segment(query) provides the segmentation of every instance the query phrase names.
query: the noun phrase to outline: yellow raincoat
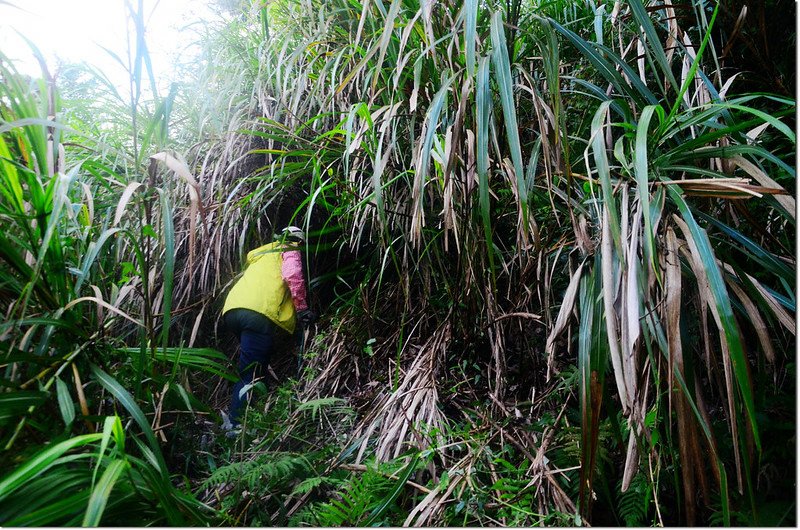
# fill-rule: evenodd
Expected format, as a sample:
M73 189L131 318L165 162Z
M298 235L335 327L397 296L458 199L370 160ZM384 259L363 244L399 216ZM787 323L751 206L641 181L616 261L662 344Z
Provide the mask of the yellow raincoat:
M277 325L291 334L295 329L296 324L295 311L290 291L282 276L282 252L292 249L278 241L254 249L247 254L247 264L242 277L235 283L226 298L223 310L223 314L232 309L241 308L252 310L264 315Z

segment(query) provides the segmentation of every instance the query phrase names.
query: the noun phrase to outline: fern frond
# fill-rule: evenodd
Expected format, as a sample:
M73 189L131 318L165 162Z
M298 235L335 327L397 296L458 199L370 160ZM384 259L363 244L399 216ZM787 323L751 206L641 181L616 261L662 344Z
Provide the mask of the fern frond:
M263 453L256 458L241 462L235 462L218 468L203 484L203 488L209 488L236 481L242 481L252 491L262 491L272 485L294 479L304 472L309 472L311 467L308 461L304 456L290 453Z
M294 496L303 495L312 491L321 485L325 482L325 478L320 476L319 476L306 479L297 484L294 488L290 494L290 496Z
M625 525L631 527L639 527L645 525L645 520L649 511L651 498L649 486L645 475L639 473L633 478L630 486L626 492L620 493L618 504L618 512Z
M308 520L310 515L315 518L314 524L322 526L359 526L376 506L382 501L395 482L376 469L369 469L358 476L353 476L336 494L337 498L309 507L309 515L303 515L304 520Z
M341 406L347 402L343 399L334 397L328 397L324 398L316 399L306 401L300 404L297 409L298 412L311 410L312 419L316 419L317 414L324 408L331 407L335 409L343 407Z

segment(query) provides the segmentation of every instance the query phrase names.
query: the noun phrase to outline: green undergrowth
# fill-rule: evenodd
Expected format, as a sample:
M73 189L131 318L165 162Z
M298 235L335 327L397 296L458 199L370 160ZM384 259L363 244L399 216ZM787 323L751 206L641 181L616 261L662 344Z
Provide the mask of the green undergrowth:
M251 526L402 526L414 518L414 509L429 498L442 499L439 524L446 526L479 526L501 524L512 526L573 526L582 522L574 514L548 509L546 514L538 511L544 486L536 483L537 470L520 448L496 435L495 424L481 422L486 419L490 404L466 412L442 434L447 444L422 450L410 448L397 457L380 463L371 454L375 444L370 442L360 461L356 458L362 440L348 436L358 415L344 399L331 397L302 401L298 381L290 380L268 391L262 386L244 416L242 432L233 440L218 433L197 462L196 494L224 514L225 524ZM571 496L576 494L579 433L576 428L566 428L556 435L544 460L567 470L556 475L556 483ZM503 427L515 432L521 429L539 440L556 425L556 417L549 414L535 421L510 421Z

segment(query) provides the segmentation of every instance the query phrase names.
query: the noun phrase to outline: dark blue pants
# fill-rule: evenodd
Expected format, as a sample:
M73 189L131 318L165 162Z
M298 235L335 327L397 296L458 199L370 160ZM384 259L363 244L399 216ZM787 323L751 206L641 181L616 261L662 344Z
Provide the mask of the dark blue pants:
M238 369L240 380L234 385L229 414L231 422L237 425L245 403L249 403L252 392L248 391L245 396L241 395L243 388L259 378L266 384L267 367L273 347L274 324L266 317L254 311L246 309L234 309L227 312L224 316L226 328L238 336L240 344L240 354L238 362Z

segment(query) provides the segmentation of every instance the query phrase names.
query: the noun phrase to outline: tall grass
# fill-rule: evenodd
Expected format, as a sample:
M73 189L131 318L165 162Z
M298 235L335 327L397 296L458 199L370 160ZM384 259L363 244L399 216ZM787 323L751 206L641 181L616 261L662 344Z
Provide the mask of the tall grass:
M177 486L164 454L165 424L186 423L209 408L191 395L190 379L203 372L227 377L226 358L214 350L183 348L189 337L169 338L173 302L176 232L172 219L177 189L167 172L160 183L159 159L180 176L189 179L175 156L155 151L167 142L165 100L141 100L142 65L149 61L143 39L142 5L128 5L136 32L132 39L130 70L132 92L127 111L116 93L102 91L108 115L127 117L128 125L116 137L81 128L79 102L61 100L55 78L43 67L41 79L31 79L17 73L5 56L0 55L0 210L2 220L0 295L6 317L0 335L0 367L3 371L0 418L3 472L0 482L0 521L8 525L205 524L215 515L185 488ZM45 64L34 45L31 51ZM61 104L74 105L67 113ZM150 116L141 110L156 109Z
M322 360L334 366L309 388L319 394L379 381L353 439L359 448L357 460L370 453L387 460L410 448L444 447L454 415L447 410L465 404L452 389L472 380L467 400L483 401L497 419L542 392L552 397L570 365L579 368L573 388L582 426L576 504L581 515L592 521L592 499L614 507L634 483L647 498L645 514L652 523L697 522L717 512L723 522L748 509L754 522L760 518L756 478L765 464L763 411L771 408L769 395L786 395L774 377L787 369L794 340L794 168L780 145L795 145L795 135L782 119L794 111L794 100L761 94L736 94L735 77L717 69L712 34L718 11L704 4L648 6L639 0L596 8L583 3L515 3L505 8L473 2L451 4L397 0L390 2L275 2L268 7L269 37L254 29L245 37L258 55L254 97L241 107L249 119L249 156L255 166L223 205L229 211L246 207L235 233L246 233L263 212L287 219L283 199L298 206L289 218L319 231L309 250L323 267L318 273L322 292L333 291L344 347L333 341ZM453 490L443 486L416 507L418 525L436 521ZM614 433L611 461L597 457L607 427ZM442 449L438 465L454 466L455 458ZM527 413L537 416L555 405L539 403ZM452 368L464 365L472 375L462 380Z

